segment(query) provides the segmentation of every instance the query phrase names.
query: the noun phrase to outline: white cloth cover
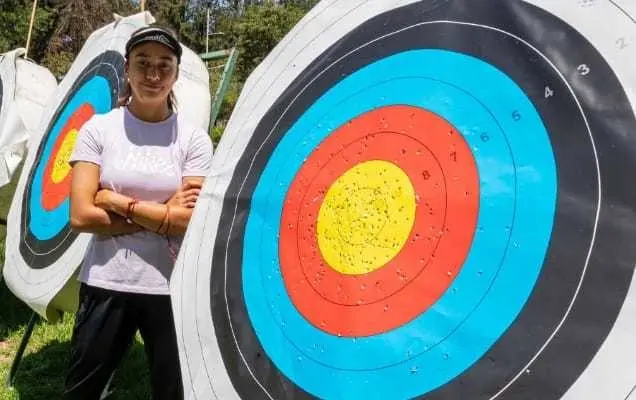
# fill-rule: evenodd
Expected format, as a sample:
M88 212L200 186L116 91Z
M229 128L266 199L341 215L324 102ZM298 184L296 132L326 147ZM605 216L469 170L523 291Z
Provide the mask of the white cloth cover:
M29 137L35 132L44 111L45 106L57 86L55 78L48 69L22 58L25 53L25 49L17 49L0 56L1 103L0 110L0 186L7 184L26 153Z

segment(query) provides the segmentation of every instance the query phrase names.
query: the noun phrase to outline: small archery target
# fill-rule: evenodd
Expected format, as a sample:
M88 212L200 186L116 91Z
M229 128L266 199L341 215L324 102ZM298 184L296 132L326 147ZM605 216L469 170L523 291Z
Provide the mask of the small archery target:
M6 270L12 275L7 280L22 299L48 318L56 320L55 314L49 312L48 303L65 285L80 264L89 239L88 235L80 236L70 229L70 199L71 167L68 162L81 127L94 115L106 113L116 106L119 93L124 83L124 58L119 52L107 50L87 59L83 57L74 64L67 78L71 81L63 82L58 90L59 97L42 127L43 133L38 142L32 144L19 181L9 215L9 231L7 237L7 262L12 266ZM56 305L70 312L74 301L66 300L67 304Z
M56 262L60 255L64 253L73 242L76 236L70 229L69 217L70 213L69 202L71 171L68 161L72 152L79 129L95 114L106 113L116 106L120 86L123 84L123 58L118 52L108 51L95 58L79 75L52 118L39 146L30 172L22 204L22 240L20 244L20 252L32 269L45 268Z
M359 6L341 1L331 15L326 2L307 18L309 26L352 27L321 54L302 64L283 51L294 46L289 38L282 48L289 72L303 67L261 114L256 112L277 84L275 74L260 73L239 102L241 117L219 148L237 156L229 182L214 176L192 224L203 230L210 243L191 232L185 241L178 284L197 285L194 327L181 325L184 377L196 393L214 393L219 399L229 393L224 375L241 398L498 398L560 398L583 373L608 336L628 294L636 257L633 247L618 245L635 236L603 204L629 208L628 180L613 173L635 162L616 142L633 143L625 134L636 130L636 122L626 89L636 82L623 83L595 45L563 19L527 1L456 1L448 2L421 1L402 6L394 5L356 21ZM192 263L211 274L208 292L200 289L201 272L187 270ZM261 116L248 141L238 139L255 114ZM176 314L187 315L189 293L181 292ZM621 21L627 15L612 2L605 2L613 18ZM578 6L571 3L563 14L583 18ZM204 363L210 392L196 367ZM621 215L636 223L633 212ZM214 332L213 345L204 330ZM600 303L598 293L609 293Z

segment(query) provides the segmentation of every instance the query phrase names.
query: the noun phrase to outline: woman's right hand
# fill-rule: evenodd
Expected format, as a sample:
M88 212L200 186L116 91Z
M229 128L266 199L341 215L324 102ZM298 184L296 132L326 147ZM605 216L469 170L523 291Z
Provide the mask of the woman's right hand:
M186 180L182 185L180 189L165 203L171 206L178 206L186 208L194 208L194 207L199 196L202 185L200 182L190 180Z

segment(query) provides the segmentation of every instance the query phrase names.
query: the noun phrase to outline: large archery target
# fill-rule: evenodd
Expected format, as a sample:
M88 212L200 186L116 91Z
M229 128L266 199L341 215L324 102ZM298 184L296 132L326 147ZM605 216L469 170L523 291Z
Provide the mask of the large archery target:
M619 330L635 326L623 312L633 308L630 287L635 264L633 194L626 174L634 165L632 132L636 132L632 95L636 80L629 62L636 31L629 9L613 1L542 3L457 0L449 2L321 2L263 64L281 73L254 72L229 125L183 246L173 284L185 383L192 397L293 398L558 398L595 377L586 368L597 365ZM412 227L378 267L372 257L356 270L334 265L339 257L358 265L349 248L355 237L341 232L373 232L360 254L382 254L376 233L396 214ZM579 396L625 398L634 386L633 345L624 334L621 350L613 347L614 370L593 391L578 391ZM598 15L623 30L612 40L591 27ZM417 202L413 216L385 206L394 198ZM383 169L394 170L395 183L375 184ZM333 229L319 227L325 212L331 212ZM321 41L305 37L323 28ZM472 201L477 202L476 216L470 213ZM462 141L450 143L447 137L457 135ZM461 247L461 237L469 238L469 246ZM294 77L280 83L285 71ZM318 54L306 50L313 41ZM330 197L330 190L349 190ZM476 168L475 189L470 168ZM411 184L399 183L404 174Z

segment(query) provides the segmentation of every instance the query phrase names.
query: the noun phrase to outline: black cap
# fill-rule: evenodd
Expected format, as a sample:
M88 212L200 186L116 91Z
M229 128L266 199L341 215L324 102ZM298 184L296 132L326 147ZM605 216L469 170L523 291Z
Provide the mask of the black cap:
M180 62L182 53L182 49L177 39L172 32L164 28L152 26L148 26L135 31L131 36L126 45L125 50L125 55L127 59L130 53L134 47L140 44L148 42L154 42L159 43L171 49L176 56L179 64Z

